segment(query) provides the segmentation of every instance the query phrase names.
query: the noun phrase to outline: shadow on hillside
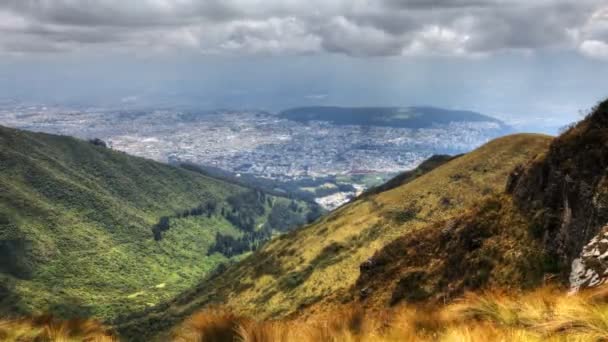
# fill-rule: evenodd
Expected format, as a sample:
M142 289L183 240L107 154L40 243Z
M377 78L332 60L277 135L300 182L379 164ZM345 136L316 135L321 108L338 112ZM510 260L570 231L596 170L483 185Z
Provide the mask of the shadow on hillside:
M88 318L93 316L93 312L91 307L85 304L83 304L81 300L76 298L66 298L60 302L56 302L50 305L48 311L57 317L64 319L81 318Z
M8 316L21 315L26 314L23 309L22 300L21 296L15 292L15 287L14 282L10 280L0 279L0 315L4 316Z

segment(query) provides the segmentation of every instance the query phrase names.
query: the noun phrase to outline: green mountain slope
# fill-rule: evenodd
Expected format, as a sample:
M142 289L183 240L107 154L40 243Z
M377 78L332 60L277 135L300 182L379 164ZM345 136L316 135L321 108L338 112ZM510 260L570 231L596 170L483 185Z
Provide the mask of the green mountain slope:
M62 316L94 316L108 319L164 301L192 286L220 263L236 257L270 235L304 222L310 205L234 185L182 169L131 156L73 138L28 132L0 127L0 312L11 314L28 314L38 312L48 312ZM221 236L222 244L215 242Z
M494 198L504 191L506 180L515 167L546 151L551 141L551 136L520 134L497 139L470 153L451 160L406 179L401 185L362 197L342 207L312 224L275 239L246 259L229 267L225 272L207 279L175 300L119 323L119 328L129 336L135 336L171 325L197 309L213 304L221 304L237 313L259 318L271 318L295 315L320 303L321 310L326 310L329 305L353 300L352 291L360 275L360 265L389 243L409 232L415 232L459 217L469 209Z

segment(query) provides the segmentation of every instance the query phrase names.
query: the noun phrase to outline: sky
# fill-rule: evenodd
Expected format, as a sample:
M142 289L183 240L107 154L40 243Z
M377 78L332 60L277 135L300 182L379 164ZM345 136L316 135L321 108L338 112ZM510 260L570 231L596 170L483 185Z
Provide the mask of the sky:
M424 105L475 110L521 125L559 125L574 120L608 94L608 0L600 0L200 0L0 0L0 100L12 99L62 104L154 106L184 105L205 108L250 108L276 110L299 105Z

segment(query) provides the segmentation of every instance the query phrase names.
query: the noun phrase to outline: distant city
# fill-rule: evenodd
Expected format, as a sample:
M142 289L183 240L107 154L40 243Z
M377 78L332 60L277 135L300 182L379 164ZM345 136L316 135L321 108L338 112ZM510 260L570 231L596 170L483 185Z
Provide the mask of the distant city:
M75 136L83 139L100 138L112 148L134 155L171 163L186 163L221 170L235 177L245 176L276 181L279 191L282 184L307 180L307 185L298 187L300 192L310 192L315 201L328 209L333 209L370 187L380 183L400 172L414 168L424 160L434 154L455 154L468 151L505 132L503 125L495 121L459 121L419 128L355 125L340 125L325 121L300 122L286 119L277 114L260 111L236 111L226 110L198 111L194 110L74 108L38 104L26 105L15 102L0 103L0 124L35 131Z

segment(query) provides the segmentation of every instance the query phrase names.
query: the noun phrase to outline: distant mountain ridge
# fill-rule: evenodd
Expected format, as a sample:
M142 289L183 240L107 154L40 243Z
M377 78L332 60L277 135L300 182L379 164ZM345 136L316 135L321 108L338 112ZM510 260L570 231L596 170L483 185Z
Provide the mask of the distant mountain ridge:
M508 129L507 125L500 120L480 113L464 110L453 110L427 106L399 107L350 107L328 106L311 106L309 107L298 107L285 110L278 113L281 118L302 122L317 121L327 121L337 125L387 126L392 127L415 128L427 128L437 124L448 124L452 122L488 122L497 124L503 129Z

